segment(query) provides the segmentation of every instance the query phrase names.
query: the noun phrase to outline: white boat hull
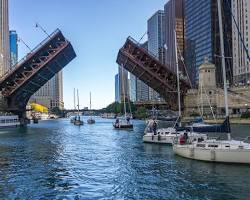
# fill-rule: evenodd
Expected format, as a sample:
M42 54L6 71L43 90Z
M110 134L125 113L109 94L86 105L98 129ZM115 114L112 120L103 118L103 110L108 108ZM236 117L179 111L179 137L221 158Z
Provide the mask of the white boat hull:
M177 144L173 145L173 149L174 153L180 156L187 158L196 160L212 162L233 163L241 163L250 164L250 149L210 149L198 148L194 148L193 149L191 145L182 145Z
M153 136L144 135L143 138L143 142L148 143L154 143L163 144L167 144L172 145L173 141L173 140L175 137L176 136L170 137L171 136L167 136L151 135Z

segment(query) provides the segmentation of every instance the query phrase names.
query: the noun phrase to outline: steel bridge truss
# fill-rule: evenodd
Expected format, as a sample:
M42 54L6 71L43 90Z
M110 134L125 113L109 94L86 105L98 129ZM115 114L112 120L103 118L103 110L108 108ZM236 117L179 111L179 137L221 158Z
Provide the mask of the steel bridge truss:
M8 105L8 109L12 111L19 111L25 109L27 103L31 96L47 82L65 66L73 59L76 57L74 50L70 42L66 40L61 31L58 29L54 32L26 56L10 71L5 74L0 80L0 89L3 96L7 99Z
M164 97L170 109L177 110L178 106L177 105L177 77L176 73L170 70L167 66L163 64L153 55L145 49L130 36L126 41L124 45L119 51L117 58L117 63L122 66L127 70L145 83L156 91L163 97ZM186 80L180 79L180 85L182 100L183 105L183 97L186 92L190 87L190 84Z

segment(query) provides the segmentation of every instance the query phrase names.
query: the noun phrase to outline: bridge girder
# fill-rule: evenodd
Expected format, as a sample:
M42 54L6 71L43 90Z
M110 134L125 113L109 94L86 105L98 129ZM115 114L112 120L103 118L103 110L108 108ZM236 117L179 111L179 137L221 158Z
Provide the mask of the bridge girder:
M61 70L72 60L76 57L75 52L70 42L66 40L61 31L58 29L42 42L16 65L14 69L6 73L0 80L0 90L3 96L7 102L7 111L11 111L15 113L19 113L25 111L26 106L31 96L38 90L57 73Z
M160 94L166 101L170 109L177 110L178 107L177 102L177 76L175 72L170 70L167 66L161 63L155 56L151 54L132 38L130 36L126 41L124 45L119 51L117 58L117 63L122 66ZM190 84L185 80L180 80L180 84L182 101L182 107L183 105L183 97L188 89L190 88Z

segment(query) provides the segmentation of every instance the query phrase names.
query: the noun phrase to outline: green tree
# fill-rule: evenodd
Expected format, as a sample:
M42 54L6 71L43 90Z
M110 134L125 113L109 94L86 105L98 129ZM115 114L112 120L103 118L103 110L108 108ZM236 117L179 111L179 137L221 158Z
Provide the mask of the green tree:
M136 110L135 115L135 117L139 119L144 119L148 117L147 109L144 107L140 107Z

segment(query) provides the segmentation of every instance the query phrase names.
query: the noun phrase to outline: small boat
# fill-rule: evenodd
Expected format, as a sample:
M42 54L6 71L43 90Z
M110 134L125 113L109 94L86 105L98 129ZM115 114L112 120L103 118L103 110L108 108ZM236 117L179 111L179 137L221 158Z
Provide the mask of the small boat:
M129 123L129 121L121 119L119 119L117 118L115 123L113 125L114 128L117 129L133 129L133 124Z
M166 128L162 128L158 129L154 132L152 128L152 121L151 121L145 130L145 133L143 137L143 142L148 143L167 144L172 145L176 137L179 138L181 138L186 133L188 137L191 141L196 140L203 138L203 139L207 139L207 135L188 131L176 131L176 129L171 127Z
M95 124L95 121L92 117L91 115L90 119L87 120L87 123L90 124ZM90 112L91 110L91 91L90 93Z
M74 125L79 126L83 125L85 123L79 118L74 121Z
M95 124L95 120L91 118L87 120L87 123L90 124Z
M131 123L131 119L133 119L132 114L130 102L128 102L129 107L130 111L130 116L127 115L126 108L126 101L124 85L124 70L123 66L121 66L122 68L122 83L123 99L124 113L124 117L120 119L118 118L117 117L115 123L113 123L113 127L116 129L131 129L129 130L133 129L133 123Z
M78 106L77 104L78 109L77 116L75 118L74 125L79 126L83 125L85 123L81 120L79 110L79 99L78 88L77 90L77 96Z
M1 115L0 118L0 128L15 127L16 127L20 126L20 121L18 116L16 115Z

